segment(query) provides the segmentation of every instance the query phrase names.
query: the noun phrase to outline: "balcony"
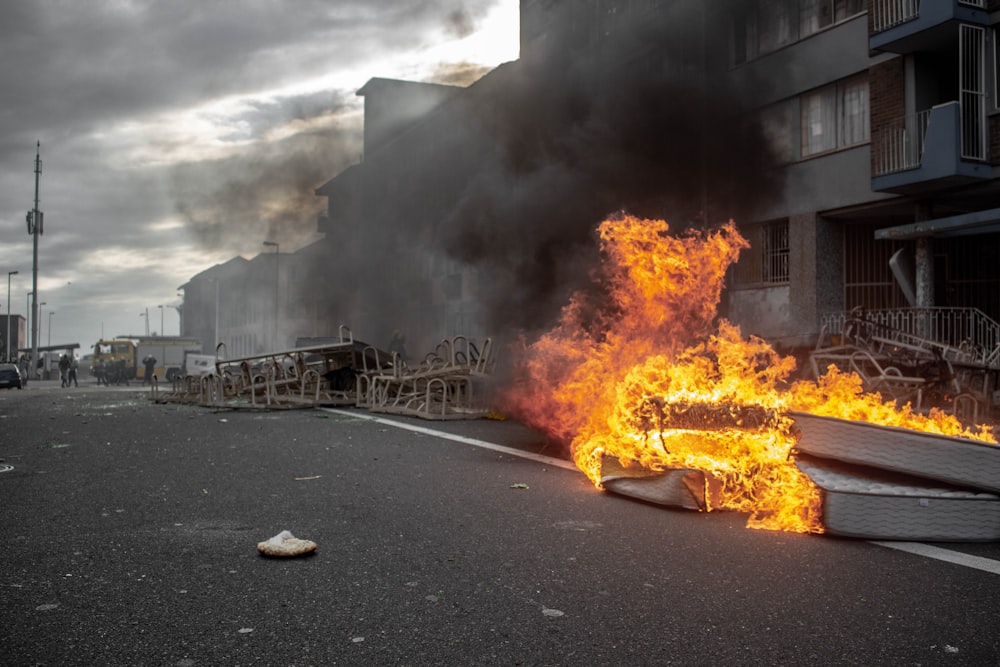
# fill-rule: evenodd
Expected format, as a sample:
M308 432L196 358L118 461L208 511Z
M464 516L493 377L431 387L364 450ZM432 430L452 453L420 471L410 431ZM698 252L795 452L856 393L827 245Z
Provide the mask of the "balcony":
M985 7L987 0L873 0L871 4L873 32L869 39L870 49L903 54L936 50L954 38L956 23L963 23L987 26L990 20Z
M893 123L873 129L873 170L872 191L906 194L919 190L939 189L991 178L991 167L986 161L985 128L980 115L973 109L966 109L956 100L901 119Z

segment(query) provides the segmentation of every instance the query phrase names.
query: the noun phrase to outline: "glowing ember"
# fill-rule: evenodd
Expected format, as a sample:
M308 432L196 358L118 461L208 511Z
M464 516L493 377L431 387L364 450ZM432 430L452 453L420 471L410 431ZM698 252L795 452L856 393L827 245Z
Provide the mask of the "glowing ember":
M878 394L863 394L860 378L831 369L817 382L789 382L796 361L780 355L761 338L744 339L738 328L723 320L713 325L727 269L748 245L731 222L714 231L671 236L666 222L623 216L604 221L599 228L604 260L596 277L605 292L599 300L577 293L565 307L558 326L522 351L517 387L505 397L506 409L528 424L569 445L574 461L598 485L604 457L614 456L625 466L638 465L650 470L689 469L705 471L714 479L713 506L750 513L750 527L822 533L819 491L788 456L795 443L794 424L786 412L793 410L992 441L991 432L968 432L953 417L933 410L927 417L882 401Z

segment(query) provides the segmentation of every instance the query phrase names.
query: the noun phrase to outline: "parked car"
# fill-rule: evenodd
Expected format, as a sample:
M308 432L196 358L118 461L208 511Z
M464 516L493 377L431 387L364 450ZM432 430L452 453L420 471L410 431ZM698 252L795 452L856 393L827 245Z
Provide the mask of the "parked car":
M0 364L0 387L11 388L16 387L19 389L23 389L22 377L19 369L17 365L10 363Z

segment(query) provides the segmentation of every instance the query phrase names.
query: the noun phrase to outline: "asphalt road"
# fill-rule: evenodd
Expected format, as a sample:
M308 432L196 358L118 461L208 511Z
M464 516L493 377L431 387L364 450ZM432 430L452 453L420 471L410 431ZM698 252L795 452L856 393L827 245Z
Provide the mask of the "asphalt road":
M154 404L138 388L98 388L89 382L64 390L57 383L33 382L25 391L0 390L0 465L14 467L1 475L0 665L610 665L1000 665L1000 575L861 541L750 530L740 514L670 510L598 491L579 473L544 459L528 458L436 435L435 431L552 456L558 453L538 436L511 421L431 422L395 418L418 432L375 421L365 411L218 412L200 407ZM260 557L255 545L284 529L319 544L316 554L298 560ZM940 545L950 553L971 554L1000 566L1000 544Z

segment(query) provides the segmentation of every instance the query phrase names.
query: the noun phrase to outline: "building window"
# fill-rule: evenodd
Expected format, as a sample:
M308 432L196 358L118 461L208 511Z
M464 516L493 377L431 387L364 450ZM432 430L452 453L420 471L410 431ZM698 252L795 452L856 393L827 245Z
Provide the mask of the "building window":
M867 76L860 76L825 87L804 95L800 99L801 117L800 121L801 153L804 157L864 143L870 138L869 114L869 96Z
M803 38L832 25L852 17L865 11L865 0L799 0L799 37Z
M734 24L733 43L733 59L735 64L743 63L754 59L760 55L773 51L793 41L792 26L792 6L790 0L759 0L737 14Z
M733 64L738 65L749 61L865 12L867 0L756 0L744 3L735 11L732 26Z
M750 248L744 251L734 268L733 279L736 287L751 287L765 285L787 284L789 280L789 219L782 219L748 226L740 230L750 243Z

